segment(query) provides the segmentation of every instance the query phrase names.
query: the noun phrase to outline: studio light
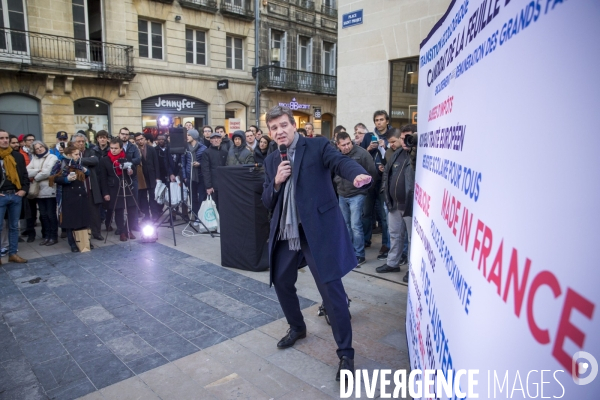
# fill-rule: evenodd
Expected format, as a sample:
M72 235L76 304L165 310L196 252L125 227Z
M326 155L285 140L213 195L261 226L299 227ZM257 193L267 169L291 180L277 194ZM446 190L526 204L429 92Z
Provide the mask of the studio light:
M154 226L152 225L145 225L142 229L142 235L141 242L146 243L152 243L156 242L158 238L156 230Z
M159 119L159 124L164 127L166 127L170 125L170 118L166 116L161 116Z

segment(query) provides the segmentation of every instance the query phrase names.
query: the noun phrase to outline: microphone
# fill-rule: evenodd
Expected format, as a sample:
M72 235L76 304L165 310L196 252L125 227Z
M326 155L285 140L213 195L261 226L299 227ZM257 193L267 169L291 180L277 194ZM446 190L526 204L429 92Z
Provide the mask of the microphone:
M284 161L288 161L287 149L286 145L282 144L279 147L279 149L282 163Z

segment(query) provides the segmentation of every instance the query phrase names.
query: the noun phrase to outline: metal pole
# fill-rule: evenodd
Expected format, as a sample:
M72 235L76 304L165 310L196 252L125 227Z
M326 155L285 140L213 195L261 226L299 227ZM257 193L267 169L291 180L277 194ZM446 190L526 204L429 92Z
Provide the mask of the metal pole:
M260 127L260 93L259 84L260 74L258 68L260 63L259 56L260 24L260 0L255 0L255 66L257 69L256 73L255 92L255 110L256 126Z

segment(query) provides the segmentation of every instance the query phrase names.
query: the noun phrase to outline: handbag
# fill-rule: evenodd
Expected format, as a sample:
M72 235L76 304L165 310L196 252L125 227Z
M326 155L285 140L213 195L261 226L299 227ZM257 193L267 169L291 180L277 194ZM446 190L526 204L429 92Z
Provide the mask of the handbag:
M34 179L30 184L27 196L28 199L36 199L40 192L40 183ZM46 158L45 157L39 170L42 170L44 164L46 160Z
M202 223L199 227L200 232L205 232L208 228L208 232L212 232L219 231L219 215L217 210L216 205L211 195L208 195L207 199L202 202L200 209L197 215Z
M73 233L74 239L78 248L81 253L91 251L90 244L91 229L82 229L80 230L74 230Z

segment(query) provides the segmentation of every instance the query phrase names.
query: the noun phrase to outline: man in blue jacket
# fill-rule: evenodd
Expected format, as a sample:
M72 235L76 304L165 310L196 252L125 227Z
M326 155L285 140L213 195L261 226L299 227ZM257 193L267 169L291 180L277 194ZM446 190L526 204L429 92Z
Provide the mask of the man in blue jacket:
M297 134L295 120L290 109L278 106L271 109L266 115L267 127L277 144L286 146L288 161L283 161L279 149L266 157L264 165L266 174L262 199L266 207L272 211L269 242L269 257L271 269L271 280L290 328L277 345L281 349L291 347L299 339L306 337L306 329L295 288L298 266L308 264L322 298L329 317L334 337L338 346L337 354L340 359L336 380L339 380L340 370L348 370L354 373L354 350L352 346L352 332L346 294L341 279L357 265L351 240L338 204L331 180L332 173L352 182L355 187L367 187L373 178L355 161L341 154L324 138L307 139Z

